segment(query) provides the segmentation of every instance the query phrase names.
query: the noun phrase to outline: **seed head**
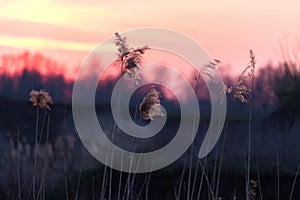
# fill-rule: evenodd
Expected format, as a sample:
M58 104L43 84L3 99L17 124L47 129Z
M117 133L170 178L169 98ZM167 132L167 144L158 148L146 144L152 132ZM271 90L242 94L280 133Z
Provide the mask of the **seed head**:
M127 75L134 83L138 85L141 79L141 70L140 66L142 61L142 56L145 52L145 51L150 49L150 48L146 46L138 48L134 48L129 46L127 42L127 38L126 37L122 37L119 33L115 33L115 39L114 43L116 46L118 50L118 57L116 61L121 64L121 74L127 74Z
M166 116L162 113L159 96L161 95L159 93L153 86L144 98L142 102L139 107L139 109L142 114L143 119L146 120L153 120L153 117L156 116L162 116L160 117Z
M235 98L239 100L244 103L248 103L250 101L246 98L248 97L251 98L251 95L252 91L246 84L246 79L248 78L253 80L250 81L253 81L255 69L255 65L256 61L255 60L255 56L252 50L250 50L250 62L248 66L247 66L239 77L239 78L235 85L233 94L233 98Z
M49 92L47 92L44 90L42 90L38 91L33 89L32 91L31 89L29 101L33 103L33 106L39 106L41 108L51 110L48 104L49 103L53 104L53 102L51 96L50 97Z
M256 189L258 185L257 181L251 180L250 180L248 192L248 196L249 200L255 200L256 198Z

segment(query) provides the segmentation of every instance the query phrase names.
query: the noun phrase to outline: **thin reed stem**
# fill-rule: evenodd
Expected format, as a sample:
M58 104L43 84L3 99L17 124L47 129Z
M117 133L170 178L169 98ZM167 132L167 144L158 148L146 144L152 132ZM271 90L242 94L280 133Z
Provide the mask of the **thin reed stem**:
M261 185L260 176L258 164L257 165L257 170L258 184L260 196L260 199L263 200L262 190Z
M292 200L292 195L293 197L294 189L296 184L297 178L300 170L300 166L299 164L294 178L294 179L291 190L289 198L289 200Z
M228 132L229 122L231 115L232 111L233 99L231 99L228 108L229 106L229 108L226 121L224 127L223 136L222 147L220 160L219 164L218 173L216 184L216 189L215 196L218 197L219 195L219 186L221 175L222 166L223 162L224 152L226 140L227 134ZM223 97L227 98L226 93L224 94L225 96ZM227 104L227 101L226 102Z
M121 167L119 179L118 188L118 195L117 199L119 200L121 195L122 180L122 175L123 173L122 169L123 163L123 154L122 152L121 163Z
M196 165L195 172L193 180L192 189L190 197L191 199L195 199L193 198L195 191L196 182L198 174L199 162L198 164L199 160L198 160Z
M64 116L64 152L63 156L64 170L64 174L65 190L66 200L69 200L68 187L67 172L66 154L67 149L66 134L67 134L66 131L66 118L67 108L65 105Z
M95 176L92 176L92 200L95 200ZM109 199L110 199L110 198L109 197Z
M35 200L36 199L35 194L36 178L36 172L37 156L36 156L38 145L38 136L39 120L39 106L37 106L36 109L36 119L35 136L35 144L33 150L34 161L33 174L33 182L32 186L33 194L33 200Z
M277 147L277 199L280 200L280 170L279 161L278 146Z
M21 182L20 177L20 154L19 147L20 141L19 137L20 131L18 126L17 135L17 171L18 187L18 199L22 200L20 199L22 199L21 194L21 185L20 180Z
M83 146L81 147L80 156L80 163L79 170L79 174L76 187L75 200L78 200L80 185L80 184L82 173L83 164L82 159Z
M251 66L253 70L252 73L253 73L251 77L251 86L250 105L249 117L248 126L248 151L247 170L247 181L246 186L247 184L246 196L246 200L249 200L248 193L250 185L250 176L251 158L251 147L252 129L252 116L254 105L254 89L255 71L255 58L253 53L251 49L250 52Z

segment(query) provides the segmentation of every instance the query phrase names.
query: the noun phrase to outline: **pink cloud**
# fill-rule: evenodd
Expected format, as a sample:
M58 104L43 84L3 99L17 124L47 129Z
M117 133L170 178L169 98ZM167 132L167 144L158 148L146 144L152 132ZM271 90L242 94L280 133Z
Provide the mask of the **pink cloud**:
M42 23L25 21L14 19L3 17L0 16L0 27L6 27L1 30L1 34L6 35L18 37L31 37L36 38L53 39L69 41L85 42L98 43L103 38L103 34L101 32L93 31L94 32L89 31L85 31L60 25Z

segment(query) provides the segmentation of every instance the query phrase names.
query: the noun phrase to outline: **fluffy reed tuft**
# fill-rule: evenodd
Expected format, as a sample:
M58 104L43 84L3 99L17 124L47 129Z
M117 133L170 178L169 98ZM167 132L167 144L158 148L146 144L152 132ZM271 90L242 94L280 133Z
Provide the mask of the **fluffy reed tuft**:
M138 85L141 79L141 69L140 67L142 59L142 55L146 52L145 51L151 49L147 46L141 47L142 48L137 48L129 47L126 37L121 37L120 33L115 33L115 37L116 37L114 42L118 49L119 53L118 52L118 57L116 61L121 64L121 75L126 74L128 78L129 78L137 85Z
M142 116L144 120L153 120L154 115L155 116L159 116L163 117L165 116L162 111L161 109L160 100L160 93L152 86L147 94L143 99L142 103L139 105L139 109L142 114Z
M31 89L29 101L31 101L33 104L33 106L38 106L43 109L46 109L51 110L48 104L49 103L53 104L52 98L49 94L49 92L47 92L44 90L42 90L38 91L33 89L32 91Z

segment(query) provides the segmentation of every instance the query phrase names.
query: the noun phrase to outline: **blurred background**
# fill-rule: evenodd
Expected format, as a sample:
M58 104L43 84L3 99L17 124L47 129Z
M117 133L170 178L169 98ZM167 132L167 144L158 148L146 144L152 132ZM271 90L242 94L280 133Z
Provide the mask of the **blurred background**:
M144 2L133 0L128 1L64 0L9 0L0 2L0 194L0 199L218 199L298 199L300 195L299 189L300 137L299 129L300 99L300 2L295 0L279 1L240 1L236 0L224 1L158 1ZM208 51L210 56L221 61L218 67L226 84L233 87L250 61L249 50L253 50L256 57L256 68L253 85L252 100L248 103L243 103L227 94L227 117L221 138L213 150L206 158L199 160L196 153L199 149L210 119L210 102L205 84L200 80L196 88L201 112L198 134L194 144L181 158L171 165L159 171L142 174L131 174L119 172L106 167L91 156L79 140L73 121L71 103L73 83L80 65L93 49L104 40L114 36L114 32L121 32L137 28L154 26L176 30L192 38ZM120 74L119 66L111 65L101 78L96 95L96 106L99 122L109 135L114 133L118 136L123 134L114 124L110 108L110 97L114 86ZM180 119L180 107L176 98L167 88L156 84L157 89L161 94L161 104L166 108L168 115L166 126L159 134L148 141L140 141L148 150L160 148L171 140L176 132ZM193 71L185 71L185 63L171 55L150 50L143 56L143 63L152 62L172 66L190 75L190 82L193 83ZM54 103L49 105L52 110L38 109L29 102L29 94L32 89L46 89L50 94ZM138 106L149 90L150 86L144 86L136 91L130 102L130 110L133 120L140 125L147 125L138 110ZM132 145L132 139L120 136L120 140L126 143L124 147ZM112 44L105 51L118 53L116 47ZM251 78L245 83L251 88ZM172 83L176 81L164 74ZM152 76L160 76L159 71ZM249 144L251 144L249 161ZM249 126L251 135L249 140ZM37 134L38 144L35 140Z

